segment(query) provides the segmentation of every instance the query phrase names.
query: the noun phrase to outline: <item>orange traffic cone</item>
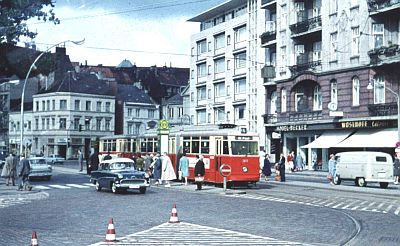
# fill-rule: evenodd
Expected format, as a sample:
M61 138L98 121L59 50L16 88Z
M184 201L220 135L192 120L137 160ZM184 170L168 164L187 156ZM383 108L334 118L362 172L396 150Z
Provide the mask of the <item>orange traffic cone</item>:
M38 246L39 244L38 243L36 231L33 231L32 233L31 246Z
M108 224L108 227L106 237L106 242L116 242L116 234L114 225L113 220L111 217Z
M169 223L179 223L179 221L177 213L176 205L174 202L173 206L170 219Z

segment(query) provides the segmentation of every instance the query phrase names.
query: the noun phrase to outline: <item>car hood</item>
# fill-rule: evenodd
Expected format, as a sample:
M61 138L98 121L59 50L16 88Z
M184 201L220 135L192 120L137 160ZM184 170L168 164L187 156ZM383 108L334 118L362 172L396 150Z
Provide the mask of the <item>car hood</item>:
M117 174L121 174L125 177L123 178L133 178L131 177L139 178L143 178L145 176L145 172L140 171L124 170L114 170L110 172Z

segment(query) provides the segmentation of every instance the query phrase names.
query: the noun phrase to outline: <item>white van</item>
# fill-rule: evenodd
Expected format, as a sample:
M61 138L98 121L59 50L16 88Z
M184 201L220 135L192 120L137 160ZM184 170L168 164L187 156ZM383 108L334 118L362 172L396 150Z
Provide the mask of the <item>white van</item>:
M393 159L389 154L381 152L365 151L354 151L352 152L342 152L336 154L337 160L337 169L335 181L335 184L340 184L342 180L354 180L357 186L366 186L368 182L379 182L381 188L387 188L389 183L394 182L393 171Z

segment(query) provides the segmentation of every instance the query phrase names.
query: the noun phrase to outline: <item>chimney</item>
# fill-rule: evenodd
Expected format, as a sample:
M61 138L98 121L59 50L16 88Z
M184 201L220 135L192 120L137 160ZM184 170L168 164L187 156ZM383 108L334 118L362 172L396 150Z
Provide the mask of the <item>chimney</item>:
M66 55L66 48L64 47L56 47L56 54L61 54Z

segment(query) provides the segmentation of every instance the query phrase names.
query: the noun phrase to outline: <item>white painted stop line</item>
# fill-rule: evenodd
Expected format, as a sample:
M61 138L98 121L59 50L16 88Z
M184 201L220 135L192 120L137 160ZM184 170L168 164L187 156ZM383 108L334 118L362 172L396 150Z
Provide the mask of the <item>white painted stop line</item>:
M59 185L49 185L50 187L62 189L70 189L71 187Z
M68 186L78 188L91 188L89 186L74 184L65 184Z

